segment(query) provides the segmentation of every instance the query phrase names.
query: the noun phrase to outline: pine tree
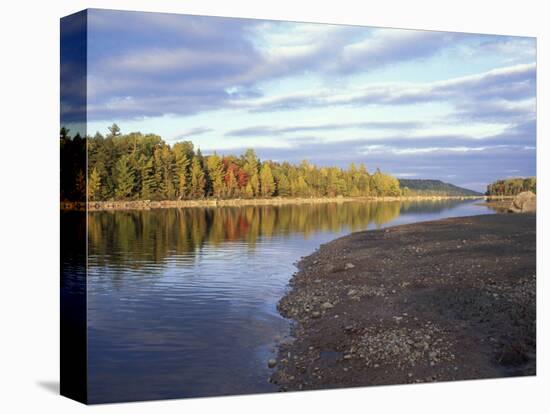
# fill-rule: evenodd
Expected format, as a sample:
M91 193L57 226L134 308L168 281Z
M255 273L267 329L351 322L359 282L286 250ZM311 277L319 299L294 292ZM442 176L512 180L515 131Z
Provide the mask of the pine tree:
M162 148L157 146L154 150L153 154L154 166L153 173L155 184L156 190L155 194L157 198L166 199L166 190L165 183L163 175L163 169Z
M62 181L66 183L63 198L84 199L86 191L86 175L74 163L74 159L81 156L79 148L88 149L88 193L90 200L125 199L179 199L186 197L197 199L208 197L231 197L312 196L398 196L402 194L398 180L378 170L371 176L362 163L358 168L352 164L346 169L331 167L319 168L304 160L298 165L268 161L260 163L254 151L250 149L240 156L229 155L222 158L215 154L204 158L198 149L195 156L192 142L179 142L172 147L168 145L157 135L136 133L122 135L118 126L114 125L109 128L111 132L106 138L97 133L94 137L81 138L77 135L70 140L67 129L60 130L61 145L65 155L61 160ZM500 180L488 186L488 194L513 194L530 189L536 192L536 178L514 178L506 180Z
M186 196L188 190L189 184L189 180L188 176L189 172L189 166L190 162L187 158L183 158L177 165L176 169L177 183L177 194L180 199Z
M122 199L126 199L130 198L133 194L135 183L135 172L131 163L129 155L124 155L117 161L116 166L116 194L117 198Z
M198 157L194 157L192 161L191 167L190 178L190 193L191 197L197 199L204 198L205 194L205 175Z
M121 131L119 127L116 123L113 123L108 129L110 132L110 136L112 137L116 137L121 135Z
M175 168L177 195L179 199L180 199L186 196L189 189L189 172L190 160L193 156L193 143L187 142L180 142L175 144L173 148L175 163Z
M157 183L155 179L155 175L153 158L152 157L147 160L142 168L141 173L142 188L141 189L141 199L147 200L154 199L156 193L157 187Z
M169 146L163 146L161 153L162 175L163 182L164 196L165 199L174 199L176 192L175 185L176 179L174 158Z

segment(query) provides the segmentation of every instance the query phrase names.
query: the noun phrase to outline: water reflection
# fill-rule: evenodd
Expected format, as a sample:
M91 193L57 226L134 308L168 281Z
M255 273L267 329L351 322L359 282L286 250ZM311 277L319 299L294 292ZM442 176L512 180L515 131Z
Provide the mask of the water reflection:
M112 263L120 260L130 266L138 266L146 262L160 263L169 255L180 255L195 251L205 245L215 246L232 241L246 241L248 247L253 249L259 238L276 235L303 234L306 238L317 232L338 232L345 228L351 231L366 229L370 224L379 227L394 220L401 214L432 214L465 204L459 200L442 200L429 202L403 202L337 203L298 205L201 208L106 212L92 212L89 217L89 235L92 252L98 264ZM112 255L116 251L122 255Z
M353 231L444 217L487 213L487 209L473 203L447 200L438 202L413 202L347 203L271 206L173 209L142 211L95 212L88 215L89 240L88 281L88 353L90 402L101 402L265 392L277 390L266 381L270 374L265 361L273 355L276 339L288 335L289 325L276 311L276 304L285 292L297 259L312 252L321 244Z

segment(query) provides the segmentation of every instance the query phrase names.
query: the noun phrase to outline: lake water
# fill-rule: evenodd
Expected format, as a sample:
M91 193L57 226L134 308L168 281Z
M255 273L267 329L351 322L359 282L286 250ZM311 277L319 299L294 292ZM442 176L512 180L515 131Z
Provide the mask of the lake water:
M276 305L288 287L288 281L296 270L294 263L326 242L351 232L448 217L492 213L487 207L474 205L480 201L446 201L432 202L386 202L207 208L173 209L141 211L95 212L89 214L88 305L88 383L89 399L91 403L265 392L276 391L276 387L268 382L271 370L267 366L267 360L275 355L277 341L289 334L289 322L277 314Z

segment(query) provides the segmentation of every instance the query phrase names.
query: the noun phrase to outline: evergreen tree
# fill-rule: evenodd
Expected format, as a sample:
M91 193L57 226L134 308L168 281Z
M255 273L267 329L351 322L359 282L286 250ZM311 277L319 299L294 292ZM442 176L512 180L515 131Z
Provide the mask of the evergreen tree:
M191 161L190 161L193 156L193 143L186 141L182 142L176 143L173 148L175 163L175 170L177 185L176 184L178 198L180 199L186 196L189 189L189 169Z
M156 185L156 189L155 194L156 198L162 199L166 199L166 192L165 181L163 175L164 170L163 166L162 147L158 146L153 149L153 163L154 167L153 172L154 178Z
M164 191L164 198L169 199L175 199L176 190L175 186L177 182L177 177L175 173L176 167L173 155L171 151L169 146L164 146L161 151L161 157L162 173L163 183L162 187Z
M142 186L141 191L141 199L147 200L154 199L156 194L157 188L157 182L155 178L154 160L152 157L147 160L142 168L141 173Z
M135 172L130 161L130 157L127 155L125 155L120 158L116 164L116 196L121 199L127 199L131 197L134 193L135 181Z
M116 137L121 135L121 131L119 127L116 123L113 123L108 129L110 132L110 137Z
M164 142L159 136L152 134L144 135L138 132L123 135L116 124L110 127L110 134L104 137L100 134L85 138L69 137L67 128L60 130L60 138L63 155L61 164L63 187L62 199L84 199L86 182L85 177L74 161L88 152L89 177L88 188L90 200L118 200L135 199L172 200L187 198L194 199L207 197L228 198L243 196L249 198L279 196L319 197L350 196L398 196L402 193L398 180L377 170L371 177L363 163L358 166L352 164L346 169L331 167L319 168L307 161L303 161L298 165L268 161L261 163L252 148L240 156L228 155L222 158L215 153L204 158L199 149L195 154L193 144L187 141L177 143L172 147ZM536 191L536 178L517 178L506 180L500 180L488 186L488 193L505 195L527 190Z
M190 178L190 197L197 199L204 198L205 194L205 175L198 157L194 157L192 161L191 167Z

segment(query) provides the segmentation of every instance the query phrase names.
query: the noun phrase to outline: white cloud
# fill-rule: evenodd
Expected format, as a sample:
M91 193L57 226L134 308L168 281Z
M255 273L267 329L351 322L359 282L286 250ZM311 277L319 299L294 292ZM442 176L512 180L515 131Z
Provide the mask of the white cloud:
M471 111L476 110L466 105L490 102L494 105L500 105L501 110L516 110L522 112L530 111L534 113L534 98L535 89L534 80L536 65L532 64L522 64L499 68L478 74L441 81L422 83L371 83L364 85L353 85L342 91L335 91L331 88L305 90L297 92L258 98L240 100L231 102L233 106L254 111L266 111L335 105L403 105L437 101L447 101L463 108L467 108Z

